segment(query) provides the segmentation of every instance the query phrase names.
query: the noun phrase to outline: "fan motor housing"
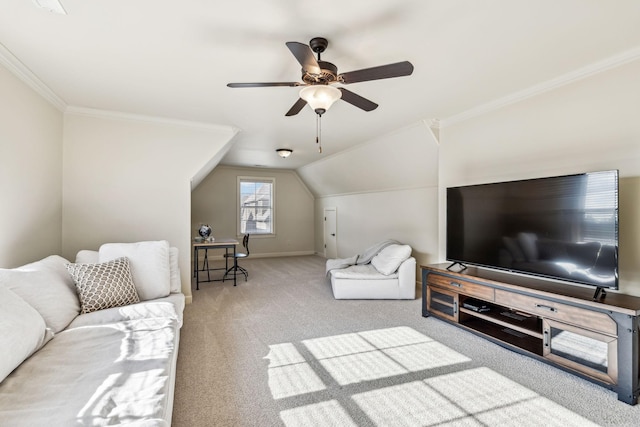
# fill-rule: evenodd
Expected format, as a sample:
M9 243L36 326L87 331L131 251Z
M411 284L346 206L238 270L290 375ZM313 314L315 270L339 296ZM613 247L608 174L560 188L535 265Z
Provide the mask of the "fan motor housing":
M318 65L320 66L321 72L320 74L313 74L306 72L302 69L302 79L305 83L310 84L328 84L333 82L337 80L338 69L334 64L324 61L318 61Z

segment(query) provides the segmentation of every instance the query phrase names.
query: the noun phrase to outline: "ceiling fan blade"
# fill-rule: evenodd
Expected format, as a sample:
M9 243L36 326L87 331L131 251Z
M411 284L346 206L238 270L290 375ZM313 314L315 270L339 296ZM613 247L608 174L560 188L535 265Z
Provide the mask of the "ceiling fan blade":
M300 98L298 100L290 109L285 115L286 116L292 116L298 114L304 107L307 103L304 99Z
M306 72L313 74L320 74L321 70L319 65L311 49L308 45L297 42L286 42L287 46L298 61L302 65L302 69Z
M342 83L347 84L365 81L384 79L411 75L414 68L412 64L407 61L401 62L348 72L339 75L338 80Z
M379 105L371 101L344 88L338 88L342 93L341 99L353 105L366 111L371 111L377 108Z
M260 87L274 87L278 86L293 87L300 86L304 84L297 82L265 82L263 83L228 83L227 86L231 88L237 88Z

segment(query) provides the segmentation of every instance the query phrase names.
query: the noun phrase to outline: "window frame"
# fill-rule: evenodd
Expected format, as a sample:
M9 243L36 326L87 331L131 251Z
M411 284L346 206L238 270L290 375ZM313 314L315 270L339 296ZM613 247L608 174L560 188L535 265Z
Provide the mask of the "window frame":
M244 183L267 183L271 185L271 231L266 233L251 233L253 237L274 237L276 233L275 223L276 213L275 199L276 200L276 177L252 176L237 176L237 187L236 192L237 198L236 205L237 213L236 211L237 236L242 236L247 233L242 232L242 220L241 216L242 210L242 196L241 185Z

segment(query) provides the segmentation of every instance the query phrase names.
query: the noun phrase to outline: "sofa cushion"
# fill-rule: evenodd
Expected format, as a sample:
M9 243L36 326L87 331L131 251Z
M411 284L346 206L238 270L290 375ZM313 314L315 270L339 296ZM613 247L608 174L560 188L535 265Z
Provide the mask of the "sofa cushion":
M334 270L343 269L357 264L358 255L355 255L349 258L333 259L327 259L326 264L325 270L327 275Z
M2 383L0 390L0 425L16 427L27 426L169 426L173 399L173 387L178 349L179 335L175 319L166 317L150 317L105 324L68 329L59 334L30 358Z
M175 247L170 247L170 293L182 293L179 263L179 250ZM76 263L99 263L99 252L91 250L80 250L76 256Z
M132 277L140 300L144 301L164 297L169 295L171 288L170 257L170 249L168 241L146 241L134 243L113 243L103 244L99 249L99 261L104 262L113 260L120 257L127 257L130 262Z
M109 262L94 264L66 264L67 268L77 287L82 313L89 313L104 309L138 303L139 299L133 281L128 258L122 257Z
M169 251L170 259L170 293L181 293L181 283L179 265L179 257L178 259L179 252L176 247L170 247Z
M383 249L371 260L371 264L381 273L385 275L389 275L396 272L401 263L410 257L412 249L409 245L392 244L392 245L387 246Z
M53 333L57 333L64 329L79 313L80 307L74 283L67 271L64 264L70 262L61 256L53 255L15 269L0 269L0 286L10 289L22 298L39 312L48 327Z
M129 305L119 307L115 307L80 315L70 324L67 330L80 327L95 326L121 322L129 320L137 320L151 318L159 318L163 317L167 318L176 319L179 323L181 320L174 304L164 299L150 301L144 301Z
M98 251L90 250L80 250L76 255L75 263L99 263L99 255Z
M364 265L353 265L346 268L333 270L330 272L333 278L341 279L364 280L379 280L384 279L397 278L398 276L397 271L389 275L384 275L377 270L372 264L366 264Z
M44 344L46 335L46 327L44 319L34 308L11 290L0 287L0 350L0 383L17 367Z

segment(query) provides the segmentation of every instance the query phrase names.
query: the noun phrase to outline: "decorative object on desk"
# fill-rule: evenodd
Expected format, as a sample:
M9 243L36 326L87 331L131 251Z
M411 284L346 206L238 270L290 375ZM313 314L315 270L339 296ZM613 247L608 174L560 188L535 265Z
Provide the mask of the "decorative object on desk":
M199 235L205 240L209 238L212 232L212 231L211 227L207 224L201 224L201 225L198 231Z

